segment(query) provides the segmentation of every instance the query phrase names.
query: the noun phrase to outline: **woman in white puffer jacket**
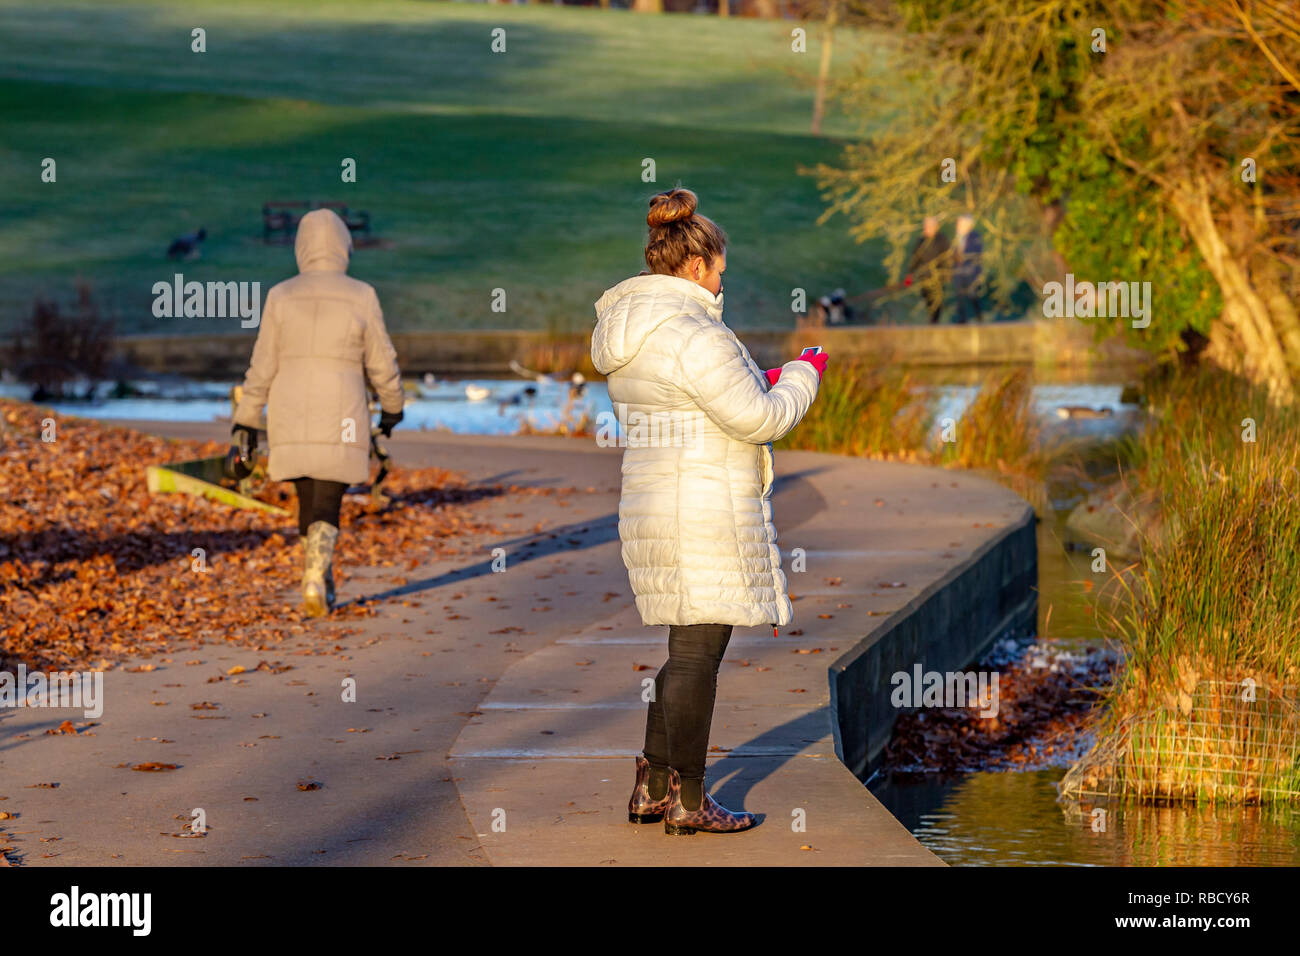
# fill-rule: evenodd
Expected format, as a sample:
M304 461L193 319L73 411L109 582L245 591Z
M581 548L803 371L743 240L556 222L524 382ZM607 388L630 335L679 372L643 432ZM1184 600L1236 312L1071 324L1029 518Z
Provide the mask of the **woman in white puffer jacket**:
M612 287L599 299L591 352L596 369L607 376L609 395L625 431L619 523L622 552L644 625L669 625L669 659L658 675L628 816L635 823L663 820L668 833L731 832L753 826L753 814L725 811L703 790L703 781L718 667L734 626L785 625L792 616L771 513L773 469L771 445L797 425L816 397L826 355L791 361L778 370L762 371L722 319L722 274L726 267L726 235L714 222L696 213L696 194L679 187L651 198L645 273Z

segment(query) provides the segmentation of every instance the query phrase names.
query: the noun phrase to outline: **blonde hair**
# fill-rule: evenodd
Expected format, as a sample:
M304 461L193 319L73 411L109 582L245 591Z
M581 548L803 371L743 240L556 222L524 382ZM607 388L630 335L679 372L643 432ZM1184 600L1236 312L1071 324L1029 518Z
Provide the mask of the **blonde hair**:
M647 220L649 231L645 252L645 260L650 272L657 274L680 275L691 258L700 255L710 267L716 259L724 254L728 240L725 231L709 218L695 213L698 202L696 194L690 190L679 187L655 195L650 199Z

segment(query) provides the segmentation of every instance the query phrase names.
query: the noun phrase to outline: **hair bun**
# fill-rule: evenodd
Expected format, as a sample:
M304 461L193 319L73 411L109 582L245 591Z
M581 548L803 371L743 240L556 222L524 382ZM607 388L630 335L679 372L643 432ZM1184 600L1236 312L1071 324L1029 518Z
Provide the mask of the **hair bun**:
M689 189L676 188L653 196L649 202L650 207L646 223L652 228L687 219L693 215L698 203L697 195Z

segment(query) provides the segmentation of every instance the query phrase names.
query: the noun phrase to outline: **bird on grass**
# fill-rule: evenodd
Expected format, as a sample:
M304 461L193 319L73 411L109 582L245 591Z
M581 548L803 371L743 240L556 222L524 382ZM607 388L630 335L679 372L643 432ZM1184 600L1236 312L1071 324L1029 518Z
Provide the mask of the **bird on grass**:
M168 247L167 256L168 260L192 260L200 257L202 243L206 237L206 228L199 228L196 232L175 238Z

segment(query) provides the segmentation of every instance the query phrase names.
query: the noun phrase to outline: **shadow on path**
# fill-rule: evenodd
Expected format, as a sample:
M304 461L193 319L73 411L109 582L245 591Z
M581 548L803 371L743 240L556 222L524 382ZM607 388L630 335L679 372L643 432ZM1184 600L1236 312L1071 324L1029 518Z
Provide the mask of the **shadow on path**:
M505 552L506 568L562 552L569 553L618 540L618 519L616 514L608 514L597 518L561 526L552 530L500 541L496 546ZM488 557L478 562L379 593L364 596L338 606L384 601L494 573L497 557L489 553Z
M791 760L800 758L793 750L792 738L810 743L823 739L830 733L830 706L824 706L814 711L802 714L755 737L736 748L742 753L729 755L710 763L707 776L713 783L712 793L717 801L732 810L743 810L749 792L759 783L776 772Z
M503 549L507 567L560 553L571 553L618 540L618 514L612 513L600 517L564 525L553 529L501 541L496 546ZM827 501L806 478L827 469L818 467L778 477L773 484L774 510L782 524L793 529L827 508ZM493 573L496 557L490 555L479 562L371 595L366 595L341 605L386 601ZM511 471L473 482L474 487L498 482L516 472Z

